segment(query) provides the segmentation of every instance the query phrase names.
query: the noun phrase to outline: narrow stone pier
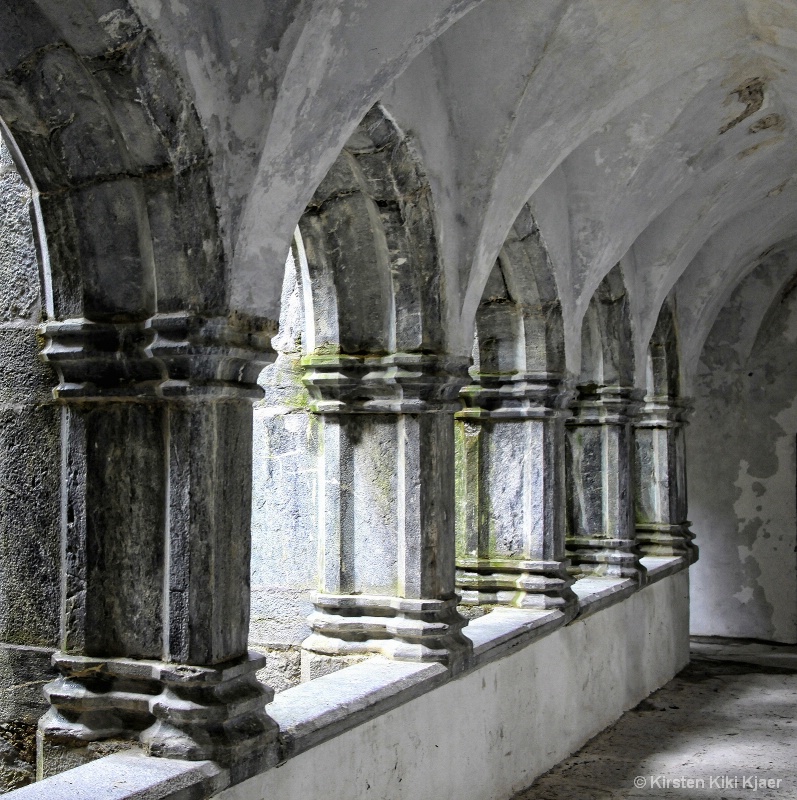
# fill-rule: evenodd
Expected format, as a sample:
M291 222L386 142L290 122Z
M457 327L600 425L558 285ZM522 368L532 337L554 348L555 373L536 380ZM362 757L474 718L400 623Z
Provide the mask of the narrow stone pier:
M718 639L695 639L692 644L692 662L676 678L625 714L617 723L591 740L585 747L541 777L512 800L698 800L705 798L732 800L797 798L797 770L794 766L794 754L797 743L797 647Z

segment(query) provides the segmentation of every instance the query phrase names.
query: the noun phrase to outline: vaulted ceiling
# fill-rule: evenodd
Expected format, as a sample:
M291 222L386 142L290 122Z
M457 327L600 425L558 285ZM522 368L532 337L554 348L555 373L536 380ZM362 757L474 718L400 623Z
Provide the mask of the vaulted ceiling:
M797 104L797 6L787 0L296 0L184 3L179 0L96 0L90 3L27 0L1 12L21 25L32 8L77 53L91 52L134 14L152 35L191 97L206 138L214 194L235 307L277 320L282 271L294 228L315 191L367 110L379 101L419 150L431 188L448 291L460 300L449 310L454 346L468 353L473 323L488 277L519 213L528 202L549 251L565 316L565 348L569 365L579 364L581 320L601 279L620 262L629 294L637 359L643 355L665 297L674 298L687 370L694 368L713 321L739 281L765 258L794 251L797 205L795 127ZM18 70L28 55L7 24L0 42L3 70Z

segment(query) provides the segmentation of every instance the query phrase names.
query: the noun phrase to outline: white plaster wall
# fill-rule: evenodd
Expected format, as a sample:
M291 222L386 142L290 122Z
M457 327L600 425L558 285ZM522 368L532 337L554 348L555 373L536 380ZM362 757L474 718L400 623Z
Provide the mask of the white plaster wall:
M734 293L717 320L705 348L695 386L695 414L687 432L690 513L701 556L693 571L692 630L693 634L753 638L790 643L797 643L797 510L795 448L797 426L797 297L793 291L779 298L777 272L769 262L756 269ZM758 336L744 321L751 316L764 321ZM772 299L776 295L768 314L763 313Z
M625 601L572 624L504 658L491 663L291 759L288 763L221 793L218 800L261 800L278 797L282 800L426 800L452 798L459 800L506 800L572 752L669 679L688 662L688 572L682 571L638 592Z

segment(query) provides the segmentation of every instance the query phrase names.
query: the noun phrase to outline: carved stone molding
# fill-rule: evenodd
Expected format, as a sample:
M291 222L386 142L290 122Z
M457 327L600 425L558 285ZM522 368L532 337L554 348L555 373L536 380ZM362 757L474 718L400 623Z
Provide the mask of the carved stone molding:
M636 523L636 537L643 555L658 557L684 557L690 564L697 560L698 552L687 518L684 429L692 410L686 399L663 396L647 396L634 419L636 458L636 472L638 487Z
M468 381L466 359L441 357L419 354L398 353L386 356L312 355L301 360L305 370L303 380L309 390L312 400L311 408L315 413L362 414L413 414L445 411L454 412L460 408L458 397L460 388Z
M465 406L458 414L458 418L531 419L543 419L551 417L567 418L570 414L568 407L574 395L572 387L560 375L551 373L518 373L508 377L484 374L477 374L475 381L460 390L460 396Z
M302 645L307 653L328 657L378 653L401 660L443 662L456 672L467 659L472 647L460 632L466 622L456 611L453 514L454 494L453 415L461 406L458 395L467 378L467 359L397 352L386 356L315 355L303 359L304 381L310 391L312 411L321 415L320 428L324 443L319 456L319 539L323 544L322 589L309 620L313 633ZM369 553L384 554L382 559L363 569ZM380 507L377 520L367 510L375 502ZM394 596L384 596L395 586Z
M257 399L263 395L256 383L260 370L275 357L269 348L269 335L235 324L226 318L206 318L188 314L162 314L138 323L96 322L80 318L42 324L39 329L46 341L42 356L56 368L61 382L54 392L56 398L68 401L144 400L148 398L212 397L223 398Z
M362 595L342 595L318 594L314 600L315 610L307 619L313 632L303 643L303 649L326 655L348 655L364 653L376 653L401 660L422 662L435 661L446 664L454 672L461 670L469 657L472 643L461 634L467 621L457 613L457 597L445 600L411 599Z
M61 468L63 552L61 613L62 647L54 662L63 676L46 687L51 709L41 721L39 759L43 771L60 771L94 757L109 741L136 742L154 755L191 759L213 759L246 777L269 760L276 729L263 710L271 695L254 677L263 659L246 656L249 619L252 400L261 396L256 377L270 356L267 335L243 320L185 314L161 314L137 323L95 322L83 319L47 323L40 328L47 342L43 356L56 367L61 381L54 395L64 403Z
M572 416L567 423L569 427L593 425L611 425L622 426L630 424L635 418L641 406L642 392L632 388L616 386L579 386L577 396L571 405Z
M506 605L527 609L560 610L572 617L577 609L577 598L572 590L573 578L568 574L566 561L537 561L507 558L477 558L457 557L457 589L461 594L462 602L467 605Z
M151 755L190 760L212 760L235 771L235 780L242 780L276 764L278 725L265 713L265 705L273 699L273 691L257 681L255 674L265 663L264 657L252 653L236 662L210 667L201 667L146 660L76 656L58 652L53 657L53 663L62 675L43 688L52 707L39 722L39 738L45 743L43 773L48 775L48 763L57 762L62 752L77 754L91 742L105 741L107 750L126 741L135 741Z
M83 319L72 319L59 322L49 322L40 326L40 331L47 343L41 356L55 367L61 382L54 391L55 398L64 400L129 399L139 396L155 396L158 385L166 379L163 363L151 357L149 350L155 332L145 323L113 323L93 322Z

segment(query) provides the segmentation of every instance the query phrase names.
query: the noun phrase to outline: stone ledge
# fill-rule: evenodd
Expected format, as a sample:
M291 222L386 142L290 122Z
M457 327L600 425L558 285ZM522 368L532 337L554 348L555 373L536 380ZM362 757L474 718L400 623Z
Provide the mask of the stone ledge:
M639 562L646 569L645 582L641 588L634 580L619 578L591 577L580 578L573 585L573 590L579 598L579 611L575 619L581 619L621 601L638 590L654 583L689 567L689 563L684 557L642 557Z
M582 577L573 584L573 590L579 599L579 609L576 619L581 619L621 601L641 589L636 581L625 578L593 577Z
M229 774L211 761L196 762L148 757L142 754L128 751L111 755L11 792L15 800L168 800L202 800L220 791L229 784Z
M448 680L448 670L439 663L424 664L394 661L377 656L365 661L281 692L267 707L268 714L280 725L284 759L306 750L431 690Z
M474 620L464 629L464 633L473 643L474 668L504 656L516 649L526 646L535 640L550 633L566 623L566 615L559 610L524 610L509 607L496 609L492 612Z
M681 556L671 557L663 557L645 556L640 559L640 563L647 569L646 581L646 585L653 583L679 571L688 568L689 564L685 562L685 558Z

